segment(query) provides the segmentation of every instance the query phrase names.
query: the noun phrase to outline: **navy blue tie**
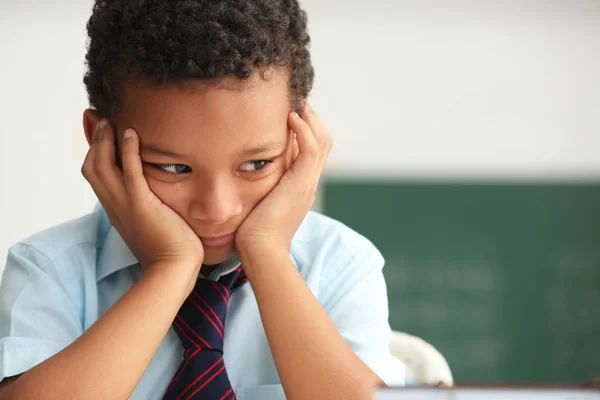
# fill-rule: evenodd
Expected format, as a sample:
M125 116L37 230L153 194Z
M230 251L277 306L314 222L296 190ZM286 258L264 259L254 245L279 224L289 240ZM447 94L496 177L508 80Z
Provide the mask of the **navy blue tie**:
M164 400L192 400L196 399L211 400L230 400L236 398L228 377L223 360L223 342L225 323L225 318L230 296L233 290L249 281L242 268L238 266L236 270L222 277L216 282L204 279L198 279L193 291L181 307L173 323L174 328L180 339L184 348L184 359L163 397Z

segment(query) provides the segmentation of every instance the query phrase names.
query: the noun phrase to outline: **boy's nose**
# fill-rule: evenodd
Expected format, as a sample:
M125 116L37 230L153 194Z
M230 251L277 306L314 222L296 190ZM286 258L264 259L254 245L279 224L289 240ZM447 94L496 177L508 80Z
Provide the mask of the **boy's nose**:
M196 197L190 204L189 215L193 218L211 224L220 225L238 216L242 213L242 203L238 197L236 191L229 188L225 184L218 185L214 184L199 193Z

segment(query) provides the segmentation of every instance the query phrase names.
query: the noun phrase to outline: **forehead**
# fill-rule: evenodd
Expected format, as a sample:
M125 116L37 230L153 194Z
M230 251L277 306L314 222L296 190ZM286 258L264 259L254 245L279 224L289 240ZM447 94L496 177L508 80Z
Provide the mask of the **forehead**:
M184 85L154 85L141 82L130 82L123 87L120 111L115 121L120 131L132 126L137 131L142 141L158 146L168 144L171 148L194 147L201 143L204 148L216 148L242 146L266 140L273 140L274 136L287 134L287 117L290 110L290 104L287 73L279 71L272 71L264 77L258 73L248 80L242 81L235 78L228 78L218 82L188 82Z

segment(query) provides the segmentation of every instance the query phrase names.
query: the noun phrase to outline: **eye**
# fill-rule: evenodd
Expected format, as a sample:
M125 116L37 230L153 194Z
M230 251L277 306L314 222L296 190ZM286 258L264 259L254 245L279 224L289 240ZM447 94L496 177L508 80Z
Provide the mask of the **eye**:
M153 164L154 166L155 167L163 171L173 174L177 175L186 173L191 172L191 168L185 165L181 164Z
M239 171L243 172L254 173L258 173L266 169L269 165L273 163L273 161L267 160L258 160L256 161L249 161L244 163L240 166Z

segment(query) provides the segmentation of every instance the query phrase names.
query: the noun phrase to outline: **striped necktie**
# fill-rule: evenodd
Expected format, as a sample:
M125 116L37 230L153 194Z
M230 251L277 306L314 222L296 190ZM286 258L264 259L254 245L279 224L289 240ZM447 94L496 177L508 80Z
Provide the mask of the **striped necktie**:
M182 363L164 395L163 400L192 400L196 399L211 400L230 400L236 398L228 377L223 360L223 343L225 319L227 308L232 291L249 280L240 266L232 272L222 277L216 282L204 279L198 279L193 291L181 307L173 323L174 328L180 339L184 348L184 358Z

